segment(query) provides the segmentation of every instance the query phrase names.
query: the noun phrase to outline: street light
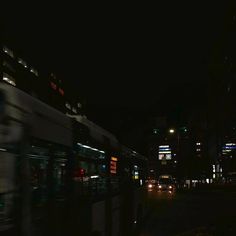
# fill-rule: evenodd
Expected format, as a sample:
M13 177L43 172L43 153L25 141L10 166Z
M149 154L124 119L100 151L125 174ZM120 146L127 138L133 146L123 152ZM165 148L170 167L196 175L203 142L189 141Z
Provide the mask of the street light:
M169 133L175 133L175 130L173 129L169 129Z
M177 128L177 133L176 130L174 128L170 128L169 131L170 134L174 134L176 132L177 134L177 152L179 155L179 149L180 135L179 131Z

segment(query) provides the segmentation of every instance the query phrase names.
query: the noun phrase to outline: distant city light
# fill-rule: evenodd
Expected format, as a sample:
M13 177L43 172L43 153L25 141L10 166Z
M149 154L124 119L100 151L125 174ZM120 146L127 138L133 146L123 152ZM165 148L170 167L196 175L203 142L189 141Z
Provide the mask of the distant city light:
M158 129L153 129L153 133L156 134L158 133Z
M87 149L94 150L92 151L97 151L101 153L105 154L105 152L101 150L99 150L95 148L89 147L91 146L84 145L80 143L78 143L76 144Z
M159 154L171 154L171 151L159 151Z
M97 175L93 175L95 176L90 176L91 179L95 179L100 177Z
M173 129L169 129L169 133L174 133L176 131Z
M11 79L4 75L3 77L3 81L4 81L14 86L16 86L16 83Z
M226 146L235 146L236 144L234 143L226 143Z

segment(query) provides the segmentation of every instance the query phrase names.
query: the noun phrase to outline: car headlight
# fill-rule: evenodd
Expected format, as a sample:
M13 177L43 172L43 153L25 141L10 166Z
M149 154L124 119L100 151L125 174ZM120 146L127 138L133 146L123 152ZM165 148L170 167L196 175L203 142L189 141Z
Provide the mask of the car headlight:
M153 186L154 185L150 184L149 183L148 188L152 188Z

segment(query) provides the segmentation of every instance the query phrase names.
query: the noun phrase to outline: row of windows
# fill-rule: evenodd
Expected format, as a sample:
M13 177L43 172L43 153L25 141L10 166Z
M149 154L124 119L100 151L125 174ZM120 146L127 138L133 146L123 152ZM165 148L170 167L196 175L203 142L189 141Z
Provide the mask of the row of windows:
M14 78L8 74L7 73L3 73L3 81L5 81L5 82L14 86L16 86L16 83Z
M12 58L15 58L13 51L8 48L5 46L3 46L3 52L4 52L9 56ZM25 68L29 68L29 67L25 61L23 59L19 58L18 57L17 62L23 66ZM34 74L35 76L39 76L38 71L32 67L30 67L30 72Z
M3 78L2 78L4 82L5 82L11 85L16 86L16 81L12 76L7 73L3 72ZM66 108L76 114L78 113L77 109L76 108L71 106L70 103L66 102L65 105ZM80 107L79 104L78 107Z
M8 74L4 72L3 73L3 81L11 85L16 86L16 82L14 78ZM65 105L66 108L76 114L78 113L77 109L74 107L73 107L67 102ZM80 107L79 104L78 107Z
M77 109L74 107L72 107L70 103L66 102L65 105L66 108L76 114L78 113Z
M2 80L7 83L13 86L18 86L23 85L20 87L24 88L25 86L29 89L26 81L19 84L18 83L14 77L12 77L11 73L14 74L16 73L16 70L11 63L4 60L3 63L4 68L8 69L4 70ZM36 76L39 76L38 71L31 67L21 58L14 55L13 51L5 46L2 47L4 53L5 53L12 58L16 59L18 63L22 66L27 69ZM56 91L61 97L65 97L65 93L63 88L62 87L62 82L61 80L57 80L56 76L52 72L50 75L50 80L49 85L51 89ZM78 114L82 106L80 103L74 104L73 105L67 101L62 102L61 105L60 111L62 109L64 113L66 108L68 112L74 114ZM44 101L44 98L43 101L47 102L47 97ZM59 101L57 98L55 102ZM63 108L62 106L64 106L64 110Z

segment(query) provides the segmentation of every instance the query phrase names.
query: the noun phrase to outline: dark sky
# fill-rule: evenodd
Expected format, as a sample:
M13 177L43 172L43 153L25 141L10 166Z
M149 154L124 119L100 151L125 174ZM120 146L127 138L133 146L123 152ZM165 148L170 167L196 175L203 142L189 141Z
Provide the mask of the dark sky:
M170 114L176 110L183 111L187 109L194 109L194 105L204 101L204 97L206 93L205 86L208 76L207 66L213 49L224 33L228 18L232 12L231 1L205 1L190 4L182 3L170 3L165 6L161 5L149 6L139 5L107 6L81 6L51 5L40 7L36 5L24 10L18 8L12 9L10 17L8 11L2 15L4 27L4 39L30 61L35 63L35 67L54 71L58 76L72 85L86 102L88 116L106 127L115 131L120 127L115 123L126 123L126 119L135 119L136 115L161 114Z

